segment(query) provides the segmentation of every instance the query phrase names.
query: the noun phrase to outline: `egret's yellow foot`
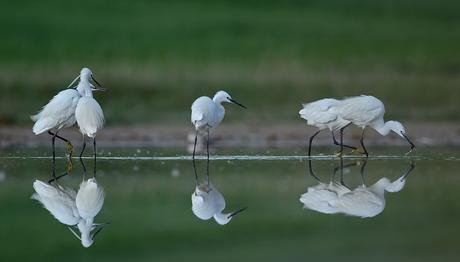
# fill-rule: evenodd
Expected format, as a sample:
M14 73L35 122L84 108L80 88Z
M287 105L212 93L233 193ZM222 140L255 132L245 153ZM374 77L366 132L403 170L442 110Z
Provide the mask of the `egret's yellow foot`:
M410 149L406 154L405 152L405 156L407 156L415 149Z
M73 145L69 142L68 141L66 146L67 152L67 154L66 154L69 159L72 155L73 149Z
M365 152L363 148L361 147L358 148L351 151L354 153L363 154L365 154Z
M66 168L67 174L71 174L73 169L73 166L72 161L68 161L67 164Z
M342 152L338 151L340 152L335 152L335 156L338 157L342 157L343 156L343 152Z

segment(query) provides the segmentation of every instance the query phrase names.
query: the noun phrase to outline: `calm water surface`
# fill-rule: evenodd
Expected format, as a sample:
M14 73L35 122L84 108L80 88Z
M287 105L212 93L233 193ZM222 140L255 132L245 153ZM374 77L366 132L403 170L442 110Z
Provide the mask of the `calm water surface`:
M52 162L45 149L4 151L0 157L0 261L147 261L297 261L301 260L384 261L459 261L460 201L459 150L455 148L432 148L417 151L413 157L387 157L401 154L400 150L390 151L374 150L374 155L385 156L364 160L358 158L341 160L324 157L310 161L302 158L303 151L275 150L250 153L261 158L233 157L243 152L219 150L220 159L211 161L209 187L206 178L206 165L204 160L198 160L198 172L203 185L197 193L202 202L195 195L195 180L191 160L182 160L184 153L179 150L117 149L102 151L97 163L96 180L105 190L104 206L95 219L96 223L111 222L95 237L93 246L85 248L66 226L53 217L41 204L30 198L34 191L32 184L36 179L46 181L52 176ZM83 178L83 169L78 160L73 159L73 173L58 180L59 185L77 190ZM56 174L63 174L66 169L66 159L57 159ZM83 160L87 168L86 179L93 176L93 162L90 158ZM227 215L244 207L248 208L229 219ZM226 204L225 209L220 213L223 198ZM196 205L192 211L192 193ZM273 158L277 155L293 157Z

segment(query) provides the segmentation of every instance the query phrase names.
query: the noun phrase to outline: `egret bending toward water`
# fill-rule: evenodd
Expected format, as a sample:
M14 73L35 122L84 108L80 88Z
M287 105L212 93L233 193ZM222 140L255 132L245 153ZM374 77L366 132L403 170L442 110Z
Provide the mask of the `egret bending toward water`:
M218 224L223 225L227 224L235 215L245 210L247 208L243 208L237 211L230 213L222 213L226 205L225 200L223 196L213 185L208 183L204 185L196 186L195 192L193 192L191 197L192 203L192 210L195 215L199 218L203 220L207 220L213 218Z
M102 129L104 122L104 117L102 109L98 102L93 98L92 91L95 90L104 90L98 82L93 78L92 73L88 68L84 68L81 70L80 81L77 88L81 89L83 93L81 98L78 101L75 111L75 117L81 132L83 135L83 143L82 150L80 154L80 160L82 156L86 146L85 135L93 139L93 145L94 159L96 159L96 135L98 131ZM90 82L90 78L100 87L98 88L94 87Z
M198 133L199 134L207 133L207 175L209 178L209 135L210 129L216 128L220 123L223 119L225 114L225 110L222 103L226 102L235 104L240 106L246 109L246 107L235 100L225 91L218 91L212 99L208 97L204 96L197 98L193 103L191 107L191 121L194 125L196 130L195 136L193 153L192 158L196 181L198 186L198 176L196 171L195 160L195 153Z
M299 112L301 118L307 120L307 124L315 127L319 129L318 131L311 136L309 140L308 155L309 157L311 154L311 147L314 137L318 134L323 130L328 129L331 131L334 144L337 145L342 145L351 149L356 150L354 146L343 145L343 129L351 123L343 119L338 116L338 108L342 102L336 99L327 98L325 99L321 99L307 104L303 104L303 108ZM340 144L335 138L334 131L338 131L336 130L340 130Z
M363 96L350 97L350 98L343 99L339 109L339 117L346 121L349 121L358 127L362 128L362 132L360 142L365 155L368 156L368 153L364 145L363 138L364 140L364 131L367 126L371 127L384 136L388 135L392 131L407 140L410 145L410 151L406 152L408 154L416 147L411 141L406 134L406 131L404 127L400 122L394 121L390 121L384 122L385 107L383 103L378 99L372 96Z

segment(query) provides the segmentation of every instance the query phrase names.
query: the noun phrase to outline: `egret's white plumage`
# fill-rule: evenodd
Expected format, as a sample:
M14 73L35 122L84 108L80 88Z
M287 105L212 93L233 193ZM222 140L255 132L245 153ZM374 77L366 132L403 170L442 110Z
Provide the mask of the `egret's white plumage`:
M194 124L197 131L204 131L209 129L216 128L220 124L224 117L225 113L225 109L222 104L224 102L237 104L245 108L238 102L232 99L228 93L224 91L218 91L212 99L206 96L198 97L193 103L191 107L191 120L192 124Z
M330 205L329 202L338 198L342 195L351 191L348 188L335 182L336 181L331 181L328 184L320 182L315 186L309 187L306 193L302 194L299 200L304 206L302 207L322 213L329 214L334 214L338 212L338 209Z
M244 108L247 108L241 104L237 101L231 98L231 97L227 92L223 91L218 91L212 99L208 97L204 96L198 98L192 103L191 110L191 121L194 126L196 131L195 136L193 152L192 158L197 186L198 186L198 176L196 171L195 160L195 154L196 150L197 138L198 134L207 133L207 174L209 178L209 134L210 130L216 128L220 123L223 119L225 114L225 110L222 103L227 102L236 104Z
M195 215L199 218L203 220L208 220L214 218L217 223L221 225L225 225L238 213L245 209L242 209L232 213L222 213L225 208L226 204L225 200L222 194L211 184L197 186L191 196L192 204L192 210Z
M86 96L80 98L77 105L75 113L81 133L91 138L95 138L98 131L102 129L104 122L104 117L102 109L98 103L95 99L91 97Z
M59 185L52 185L42 181L37 180L33 183L33 187L36 193L32 194L32 198L40 202L57 220L64 224L69 226L78 224L80 218L78 210L75 202L76 192L72 189L63 187Z
M52 131L57 132L63 128L70 127L76 123L75 115L75 111L79 98L80 100L81 94L75 89L67 89L60 92L51 99L48 104L45 105L40 112L30 117L35 123L33 127L33 132L37 135L51 130Z
M350 121L345 120L339 116L339 108L342 102L340 100L329 98L325 98L309 103L303 104L303 108L299 112L300 117L306 120L308 125L318 128L318 131L310 137L309 142L308 155L311 156L311 148L312 142L314 138L317 134L323 130L328 129L331 131L334 143L337 145L341 145L343 140L342 135L343 130L346 126L350 124ZM336 130L340 130L341 143L339 144L336 140L334 136L334 131L338 131ZM345 145L344 146L354 149L356 148L349 146Z
M103 189L98 185L95 178L92 178L84 181L80 184L80 188L76 196L76 205L79 211L81 217L86 219L87 218L95 217L100 211L104 203L104 198L105 198Z
M94 138L99 130L102 129L104 122L104 117L102 109L98 102L93 98L92 91L95 87L89 82L92 77L92 72L87 68L83 68L81 72L80 79L77 89L82 90L83 95L79 100L76 107L75 114L76 120L82 134L92 138Z
M300 117L307 120L307 124L315 127L321 130L328 129L331 131L335 131L351 123L338 117L338 107L342 101L336 99L326 98L309 103L303 104L303 108L299 112Z
M407 140L411 147L410 152L416 147L409 139L406 134L406 131L404 127L400 122L394 121L390 121L384 122L385 107L383 103L378 99L372 96L360 95L362 96L351 97L344 99L338 109L339 117L354 124L355 125L363 129L361 140L361 144L366 155L368 154L363 142L364 129L369 126L374 129L379 133L384 136L388 135L392 131Z
M92 178L82 182L77 194L73 189L60 186L59 184L54 185L37 180L32 184L36 192L31 197L38 201L60 222L68 226L71 231L81 242L84 247L88 247L92 245L95 236L102 228L106 224L99 224L93 223L95 217L100 211L104 202L104 190L97 184L96 179ZM79 228L80 236L71 228Z
M321 183L313 187L309 187L308 192L303 194L299 200L304 203L304 207L321 213L329 214L342 213L348 215L360 217L364 218L373 217L381 213L385 207L385 192L399 192L405 187L406 179L415 166L411 165L404 175L392 182L388 178L383 177L374 184L368 187L364 183L352 190L331 180L330 184ZM364 169L366 163L365 161L361 170L361 174L364 178Z

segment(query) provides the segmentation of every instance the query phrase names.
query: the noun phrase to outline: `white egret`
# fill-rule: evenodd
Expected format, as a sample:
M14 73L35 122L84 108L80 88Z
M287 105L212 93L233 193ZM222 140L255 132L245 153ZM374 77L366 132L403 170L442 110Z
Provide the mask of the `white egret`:
M195 215L199 218L203 220L208 220L214 218L217 223L221 225L224 225L230 222L231 219L237 214L245 210L246 208L241 209L231 213L222 213L225 208L226 204L225 200L223 196L213 185L209 183L197 186L191 196L192 204L192 210Z
M364 129L369 126L374 129L379 133L384 136L388 135L392 131L405 139L410 145L410 151L406 152L408 154L416 147L411 141L406 134L406 131L403 125L397 121L390 121L384 122L385 107L383 103L378 99L372 96L361 95L361 96L352 97L344 99L338 109L339 117L346 121L349 121L358 127L362 128L362 132L360 142L365 155L368 156L368 153L364 145Z
M74 125L76 121L75 116L75 111L78 101L82 95L81 91L74 88L70 88L78 78L78 76L67 88L56 95L36 114L30 117L35 123L33 127L33 131L36 136L45 132L52 136L53 160L55 157L55 138L59 138L67 143L67 154L71 157L73 146L69 140L59 135L58 132L62 129Z
M107 224L99 224L93 223L94 218L98 213L102 207L104 199L104 194L101 188L95 185L95 180L90 179L81 184L80 189L77 194L73 189L61 186L56 183L55 185L38 180L32 184L36 192L32 195L32 199L39 201L59 222L68 226L70 230L81 242L84 247L88 247L92 245L95 237L102 229ZM76 233L75 228L80 231L81 237Z
M328 202L330 206L338 211L338 212L353 216L361 217L363 218L374 217L382 212L385 207L385 201L384 192L398 192L403 189L406 181L406 178L415 167L412 163L410 167L403 176L392 182L387 178L383 177L374 184L370 186L366 186L364 183L360 186L351 191L344 194L338 198ZM361 169L361 175L364 176L363 172L366 162L365 162Z
M83 93L82 97L79 99L75 111L75 117L78 125L83 136L83 143L82 150L80 154L80 160L82 156L86 146L85 135L93 139L93 143L94 159L96 159L96 135L99 130L101 130L104 124L104 117L102 109L98 102L93 98L92 91L95 90L104 90L98 82L94 78L91 71L87 68L84 68L81 70L80 81L78 85L78 89L81 89ZM99 87L97 88L90 83L91 78Z
M312 142L315 136L319 134L323 130L328 129L331 131L334 144L337 145L343 145L343 129L351 123L351 122L343 119L338 116L338 108L342 102L340 100L327 98L304 104L302 109L299 112L300 117L306 120L308 125L318 128L318 131L313 134L309 139L308 156L312 155L311 154L311 148ZM340 129L340 144L335 138L334 132ZM356 150L353 146L344 145L343 146Z
M308 187L307 192L302 194L299 200L303 205L303 207L312 210L322 213L327 214L334 214L338 212L337 208L333 207L329 205L329 201L339 198L342 195L346 193L351 191L349 188L336 182L334 178L338 168L334 168L334 170L329 183L324 183L314 174L312 166L312 162L313 161L309 160L309 171L310 175L316 179L320 183L316 185ZM343 164L341 167L343 168Z
M194 148L192 157L194 170L195 173L196 183L198 186L198 176L196 171L195 160L195 153L197 141L198 134L202 135L203 133L207 133L207 176L209 176L209 134L210 130L216 128L220 123L223 119L225 114L225 110L222 103L226 102L235 104L240 106L246 109L246 107L237 101L231 98L231 97L227 92L223 91L218 91L212 99L206 96L202 96L196 99L193 103L191 107L191 121L194 125L196 130L195 135Z

